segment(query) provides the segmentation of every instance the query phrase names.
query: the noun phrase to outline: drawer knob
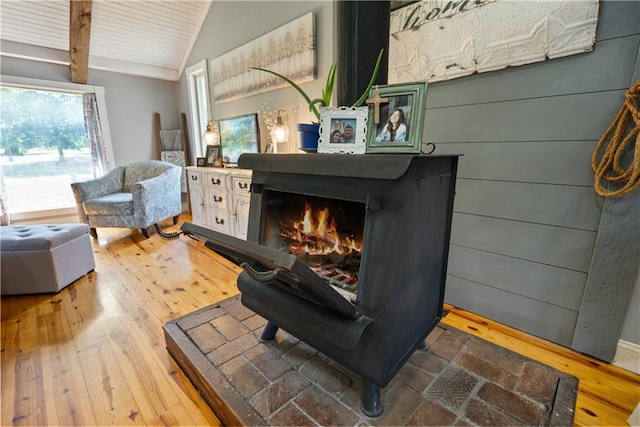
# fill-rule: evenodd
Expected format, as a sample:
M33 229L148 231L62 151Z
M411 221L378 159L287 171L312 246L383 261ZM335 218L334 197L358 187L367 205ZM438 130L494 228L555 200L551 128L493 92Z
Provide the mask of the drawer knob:
M216 202L221 203L223 200L222 196L219 197L214 195L214 202Z
M222 225L224 224L224 219L221 219L217 217L215 217L215 220L217 224Z
M221 184L221 180L218 178L211 178L211 183L214 185L219 185Z
M248 189L248 183L244 182L240 182L239 184L239 188L242 189Z

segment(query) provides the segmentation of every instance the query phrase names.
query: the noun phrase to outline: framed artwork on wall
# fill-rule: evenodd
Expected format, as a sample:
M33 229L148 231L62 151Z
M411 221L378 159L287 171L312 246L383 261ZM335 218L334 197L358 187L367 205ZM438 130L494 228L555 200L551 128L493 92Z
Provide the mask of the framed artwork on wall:
M229 118L219 119L220 144L222 160L225 165L236 166L240 155L244 153L259 153L260 137L257 113L243 115Z
M358 154L364 154L366 150L368 111L367 107L323 107L320 109L321 115L317 153Z
M420 82L418 83L376 86L372 89L368 101L369 105L369 128L366 147L366 153L417 153L421 151L427 83Z
M214 97L216 103L228 102L251 95L284 87L288 84L274 76L252 69L252 67L258 67L267 68L290 76L297 83L301 83L314 80L316 76L316 42L315 19L313 11L308 13L218 57L211 60L211 77L214 89Z

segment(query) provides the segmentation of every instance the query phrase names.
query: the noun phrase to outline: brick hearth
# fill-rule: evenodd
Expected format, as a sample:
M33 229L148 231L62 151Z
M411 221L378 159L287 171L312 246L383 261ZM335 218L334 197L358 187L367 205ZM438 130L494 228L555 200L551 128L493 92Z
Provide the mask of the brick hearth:
M377 418L366 417L360 411L360 381L358 376L339 366L301 341L281 330L274 341L262 345L257 339L265 320L240 304L240 297L236 296L168 323L164 326L168 352L172 355L219 418L227 425L512 425L572 425L578 382L576 378L442 324L429 335L430 350L416 352L382 393L383 414Z

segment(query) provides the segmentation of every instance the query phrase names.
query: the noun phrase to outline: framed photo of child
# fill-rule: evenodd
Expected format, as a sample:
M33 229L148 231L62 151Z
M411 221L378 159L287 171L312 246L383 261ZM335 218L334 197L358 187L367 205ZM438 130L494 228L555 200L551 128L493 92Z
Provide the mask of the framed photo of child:
M369 107L369 130L367 138L366 153L417 153L421 151L427 82L418 83L376 86L371 89L368 101Z

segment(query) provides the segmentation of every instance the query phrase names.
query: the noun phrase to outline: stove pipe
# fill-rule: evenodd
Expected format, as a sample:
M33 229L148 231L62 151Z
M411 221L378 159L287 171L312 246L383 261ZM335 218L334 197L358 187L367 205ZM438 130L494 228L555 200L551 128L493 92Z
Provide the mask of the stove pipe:
M385 52L375 84L382 85L387 84L388 74L388 54L390 23L390 1L337 1L336 6L336 35L338 56L337 61L338 65L336 74L337 106L351 106L366 89L372 74L379 53L382 48Z

